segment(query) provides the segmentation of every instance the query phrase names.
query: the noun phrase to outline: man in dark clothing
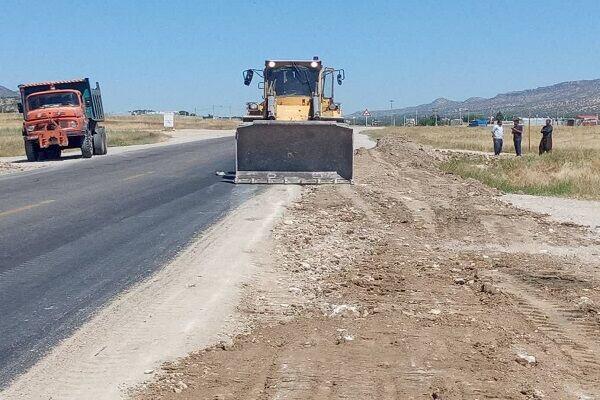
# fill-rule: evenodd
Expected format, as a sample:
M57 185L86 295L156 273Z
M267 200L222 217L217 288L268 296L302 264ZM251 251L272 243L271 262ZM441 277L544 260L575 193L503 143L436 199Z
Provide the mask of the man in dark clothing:
M542 137L539 147L539 154L541 155L547 152L551 152L552 148L552 136L553 128L551 124L552 121L550 119L546 119L546 125L541 129Z
M513 122L514 122L514 124L512 128L513 140L515 151L517 156L521 156L522 155L521 146L523 130L523 125L518 124L520 122L518 118L516 118Z

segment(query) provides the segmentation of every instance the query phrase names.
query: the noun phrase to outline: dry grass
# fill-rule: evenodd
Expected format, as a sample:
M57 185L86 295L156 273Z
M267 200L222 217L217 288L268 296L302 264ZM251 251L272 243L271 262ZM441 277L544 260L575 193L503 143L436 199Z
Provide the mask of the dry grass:
M106 118L105 124L107 128L127 130L154 130L163 131L163 119L162 115L147 115L145 116L110 116ZM205 120L200 117L195 117L175 116L175 125L176 129L234 129L240 121L234 120L215 120L209 119Z
M473 155L457 155L442 164L442 169L465 177L479 180L490 186L497 188L505 192L538 195L559 196L589 199L600 199L600 158L596 150L564 151L559 150L552 153L541 156L530 154L520 158L495 158Z
M22 118L20 114L6 114L0 113L0 156L11 156L24 154L22 135L21 133L22 129Z
M441 166L445 170L465 177L477 179L491 186L507 192L595 199L600 199L600 126L588 127L556 127L553 137L554 149L552 153L541 156L537 155L541 127L531 126L531 152L528 152L528 133L526 127L523 139L523 149L525 156L521 158L511 157L494 158L478 154L456 154ZM372 131L372 135L376 137L401 134L421 143L444 149L453 149L492 152L491 128L441 127L399 127ZM509 127L505 131L504 152L515 154Z
M389 135L400 134L409 137L418 142L442 149L455 149L494 152L491 136L491 126L486 128L480 127L469 128L464 126L439 126L437 127L405 127L387 128L379 130L368 131L372 137L377 138ZM555 148L565 150L574 150L589 149L600 150L600 126L586 127L568 127L560 126L555 128L553 139ZM540 126L531 126L531 152L537 154L539 141L541 137ZM504 152L515 153L510 132L510 126L505 126ZM526 125L522 143L523 152L528 152L528 128Z
M154 143L168 139L168 134L163 129L163 117L159 115L150 115L146 116L108 116L104 124L108 134L109 146L121 146ZM0 114L0 156L17 156L24 155L23 142L21 134L22 118L20 114ZM175 128L180 129L234 129L240 121L233 120L204 120L199 117L193 117L175 116Z

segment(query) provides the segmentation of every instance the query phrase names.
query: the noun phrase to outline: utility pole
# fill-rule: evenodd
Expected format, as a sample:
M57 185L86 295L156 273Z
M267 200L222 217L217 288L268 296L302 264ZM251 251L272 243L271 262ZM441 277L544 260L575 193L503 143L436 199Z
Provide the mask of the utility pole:
M390 106L391 114L393 113L393 106L394 100L390 100ZM396 125L395 116L396 115L390 115L392 116L393 124L394 127Z
M531 152L531 112L529 112L528 125L528 152Z
M415 112L415 126L418 126L419 125L418 120L418 109L416 109Z
M232 107L233 106L229 105L229 120L233 119L232 118Z

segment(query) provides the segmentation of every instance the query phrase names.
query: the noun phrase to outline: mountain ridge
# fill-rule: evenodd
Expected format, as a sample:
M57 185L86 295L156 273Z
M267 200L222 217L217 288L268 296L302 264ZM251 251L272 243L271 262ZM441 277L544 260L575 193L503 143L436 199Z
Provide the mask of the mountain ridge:
M0 98L15 98L19 97L19 93L15 91L9 89L1 85L0 86Z
M468 110L469 114L495 115L499 110L505 114L541 116L564 116L585 113L600 113L600 79L561 82L553 85L498 94L492 98L471 97L463 101L458 101L440 97L430 103L389 110L376 110L370 111L371 115L376 118L394 115L399 116L413 116L417 113L422 116L436 114L443 116L457 118ZM361 117L363 112L359 111L349 115L349 117Z
M18 110L17 104L19 100L19 93L0 85L0 113L13 112L17 112Z

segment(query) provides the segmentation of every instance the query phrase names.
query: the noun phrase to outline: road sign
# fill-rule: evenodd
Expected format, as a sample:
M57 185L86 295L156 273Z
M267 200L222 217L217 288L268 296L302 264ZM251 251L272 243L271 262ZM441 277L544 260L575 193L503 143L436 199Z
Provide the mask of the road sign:
M174 129L174 113L172 112L165 112L164 115L164 128L167 129Z
M368 119L370 115L371 117L371 113L367 110L369 109L365 109L363 113L363 115L365 118L365 127L368 126Z

